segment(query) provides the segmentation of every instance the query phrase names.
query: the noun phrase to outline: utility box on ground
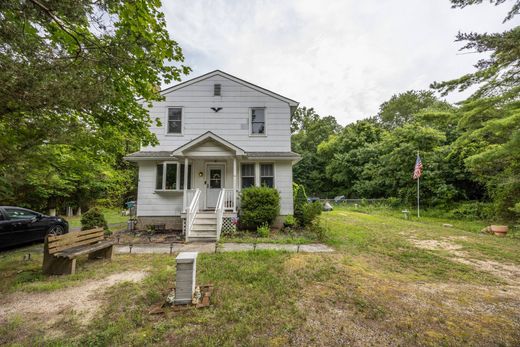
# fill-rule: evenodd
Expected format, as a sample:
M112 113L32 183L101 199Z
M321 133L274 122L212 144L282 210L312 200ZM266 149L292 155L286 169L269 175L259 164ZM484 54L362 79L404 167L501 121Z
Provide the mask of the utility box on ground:
M174 304L190 304L192 301L193 294L195 290L196 278L196 261L198 253L196 252L181 252L176 258L176 283Z

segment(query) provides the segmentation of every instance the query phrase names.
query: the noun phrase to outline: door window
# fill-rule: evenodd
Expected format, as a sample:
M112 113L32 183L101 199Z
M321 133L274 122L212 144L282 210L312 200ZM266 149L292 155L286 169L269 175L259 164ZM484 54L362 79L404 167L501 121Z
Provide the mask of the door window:
M19 220L34 219L37 215L37 213L30 211L20 209L12 208L6 208L5 211L7 215L10 219Z
M222 177L221 169L210 169L210 188L215 189L220 189L222 185Z

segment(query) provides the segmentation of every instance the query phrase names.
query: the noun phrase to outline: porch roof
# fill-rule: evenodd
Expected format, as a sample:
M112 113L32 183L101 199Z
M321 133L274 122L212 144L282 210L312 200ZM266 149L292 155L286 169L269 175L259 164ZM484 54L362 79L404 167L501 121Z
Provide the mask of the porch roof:
M182 155L176 156L175 157L171 151L140 151L129 154L123 158L129 161L154 160L175 160L179 157L182 157ZM246 152L241 156L245 159L261 159L284 160L290 160L295 161L299 160L301 156L294 152L290 151L288 152Z

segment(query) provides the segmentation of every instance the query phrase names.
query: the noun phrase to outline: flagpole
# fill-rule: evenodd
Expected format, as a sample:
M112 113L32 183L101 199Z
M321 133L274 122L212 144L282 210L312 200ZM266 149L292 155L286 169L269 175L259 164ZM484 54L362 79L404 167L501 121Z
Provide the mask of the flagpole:
M420 218L420 197L419 193L420 189L420 175L417 179L417 217ZM417 157L419 157L419 151L417 151Z
M420 179L418 176L417 181L417 217L420 218L420 199L419 195Z

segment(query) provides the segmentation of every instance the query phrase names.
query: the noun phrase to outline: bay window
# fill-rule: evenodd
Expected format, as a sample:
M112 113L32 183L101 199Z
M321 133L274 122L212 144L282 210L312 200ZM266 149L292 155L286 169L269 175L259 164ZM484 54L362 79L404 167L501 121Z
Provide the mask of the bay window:
M163 191L171 191L180 190L184 189L184 164L180 164L172 162L168 162L164 163L156 164L156 182L155 189ZM191 189L191 165L188 165L188 176L187 189Z

